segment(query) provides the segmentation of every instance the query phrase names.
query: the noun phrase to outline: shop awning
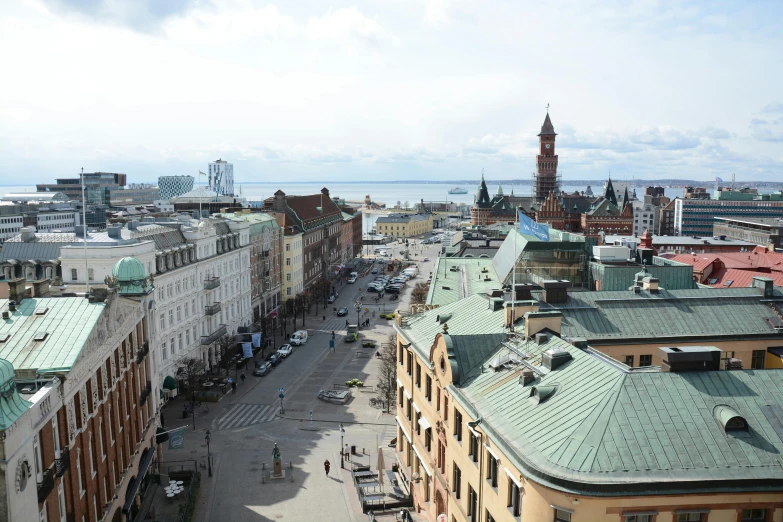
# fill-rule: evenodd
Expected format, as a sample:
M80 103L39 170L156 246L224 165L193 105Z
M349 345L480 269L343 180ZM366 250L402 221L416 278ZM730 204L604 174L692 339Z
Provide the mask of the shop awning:
M163 388L169 390L176 390L177 388L177 383L175 378L171 376L168 376L164 379L163 384Z
M129 513L131 505L138 493L140 487L149 468L155 452L155 450L148 447L142 455L139 465L138 471L135 479L128 487L125 500L122 511L125 514Z

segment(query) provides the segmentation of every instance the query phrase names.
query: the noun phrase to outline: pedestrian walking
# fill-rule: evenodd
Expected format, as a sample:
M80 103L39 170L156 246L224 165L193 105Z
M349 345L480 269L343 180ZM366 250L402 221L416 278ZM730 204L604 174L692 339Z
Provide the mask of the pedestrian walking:
M330 468L330 463L328 459L324 461L324 467L326 476L330 475L329 474Z
M350 461L350 452L348 444L345 445L344 453L344 457L346 461Z
M231 384L232 389L232 393L235 394L236 394L236 384L237 383L233 382Z

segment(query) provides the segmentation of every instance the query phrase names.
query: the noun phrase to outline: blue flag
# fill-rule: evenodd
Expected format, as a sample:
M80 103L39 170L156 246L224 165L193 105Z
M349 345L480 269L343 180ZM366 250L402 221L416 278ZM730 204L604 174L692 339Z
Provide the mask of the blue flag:
M258 348L260 347L261 343L261 334L259 333L254 333L256 334L252 334L252 339L253 347Z
M251 343L243 343L242 346L243 350L244 358L253 358L252 348Z
M544 224L540 224L526 216L526 215L520 212L519 215L519 231L521 234L532 235L543 241L549 241L549 237L548 226Z

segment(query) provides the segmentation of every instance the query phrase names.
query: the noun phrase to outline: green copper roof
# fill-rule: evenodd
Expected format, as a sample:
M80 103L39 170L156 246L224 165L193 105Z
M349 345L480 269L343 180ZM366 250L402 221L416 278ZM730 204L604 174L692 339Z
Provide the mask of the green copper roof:
M490 308L488 299L484 296L476 294L422 313L406 316L403 320L403 326L395 325L395 329L409 342L413 343L412 347L424 361L429 360L429 351L435 336L442 331L442 322L437 319L447 317L448 333L454 337L484 334L496 334L504 331L503 325L504 315L503 310L494 311Z
M14 366L6 360L0 358L0 430L4 430L10 427L32 404L20 397L16 388Z
M628 291L586 292L573 292L569 294L568 302L563 304L551 304L541 303L541 310L556 309L563 313L562 332L563 337L579 337L595 343L615 339L638 338L646 339L661 338L684 338L696 336L702 339L720 335L741 336L755 335L772 336L779 335L772 325L777 323L777 313L755 288L664 290L654 293L643 291L638 294ZM782 295L779 290L775 290L775 298L780 299Z
M492 259L486 258L438 257L433 270L433 279L427 297L427 304L437 304L441 305L450 303L474 294L484 293L488 291L502 286L495 272ZM456 267L457 271L451 271Z
M481 427L517 468L536 481L559 490L582 495L641 495L665 493L779 490L783 483L783 468L780 464L783 444L783 370L763 370L668 373L653 371L634 371L591 350L580 350L554 336L544 343L519 341L515 346L529 357L524 361L543 370L533 382L524 386L519 383L521 363L495 371L486 364L492 358L513 353L501 345L484 357L484 371L475 372L463 386L448 386L453 398L475 418L482 417ZM540 367L542 352L554 348L568 351L573 359L552 372ZM735 412L747 421L748 430L727 431L715 416L718 409L720 418L729 419ZM530 398L533 386L540 390L555 387L556 391L540 403Z
M119 260L115 265L112 272L113 276L118 278L120 288L118 292L122 295L135 295L147 293L146 274L143 264L135 258L131 257L126 257Z
M269 230L280 228L275 218L270 214L263 212L249 212L239 214L235 213L225 213L215 214L215 216L230 219L244 221L250 223L250 227L249 232L251 237L261 234Z
M8 320L0 320L0 334L10 334L9 339L0 344L0 357L12 364L16 371L46 369L69 369L76 360L105 307L103 303L93 303L82 297L59 297L57 298L32 298L21 301ZM8 300L0 299L0 308L7 309ZM34 340L38 333L44 335L42 340Z

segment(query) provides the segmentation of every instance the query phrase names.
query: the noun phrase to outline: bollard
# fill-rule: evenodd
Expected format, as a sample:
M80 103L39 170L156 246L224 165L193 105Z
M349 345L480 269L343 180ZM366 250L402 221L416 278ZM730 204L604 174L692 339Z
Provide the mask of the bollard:
M289 461L289 469L293 469L292 461Z

